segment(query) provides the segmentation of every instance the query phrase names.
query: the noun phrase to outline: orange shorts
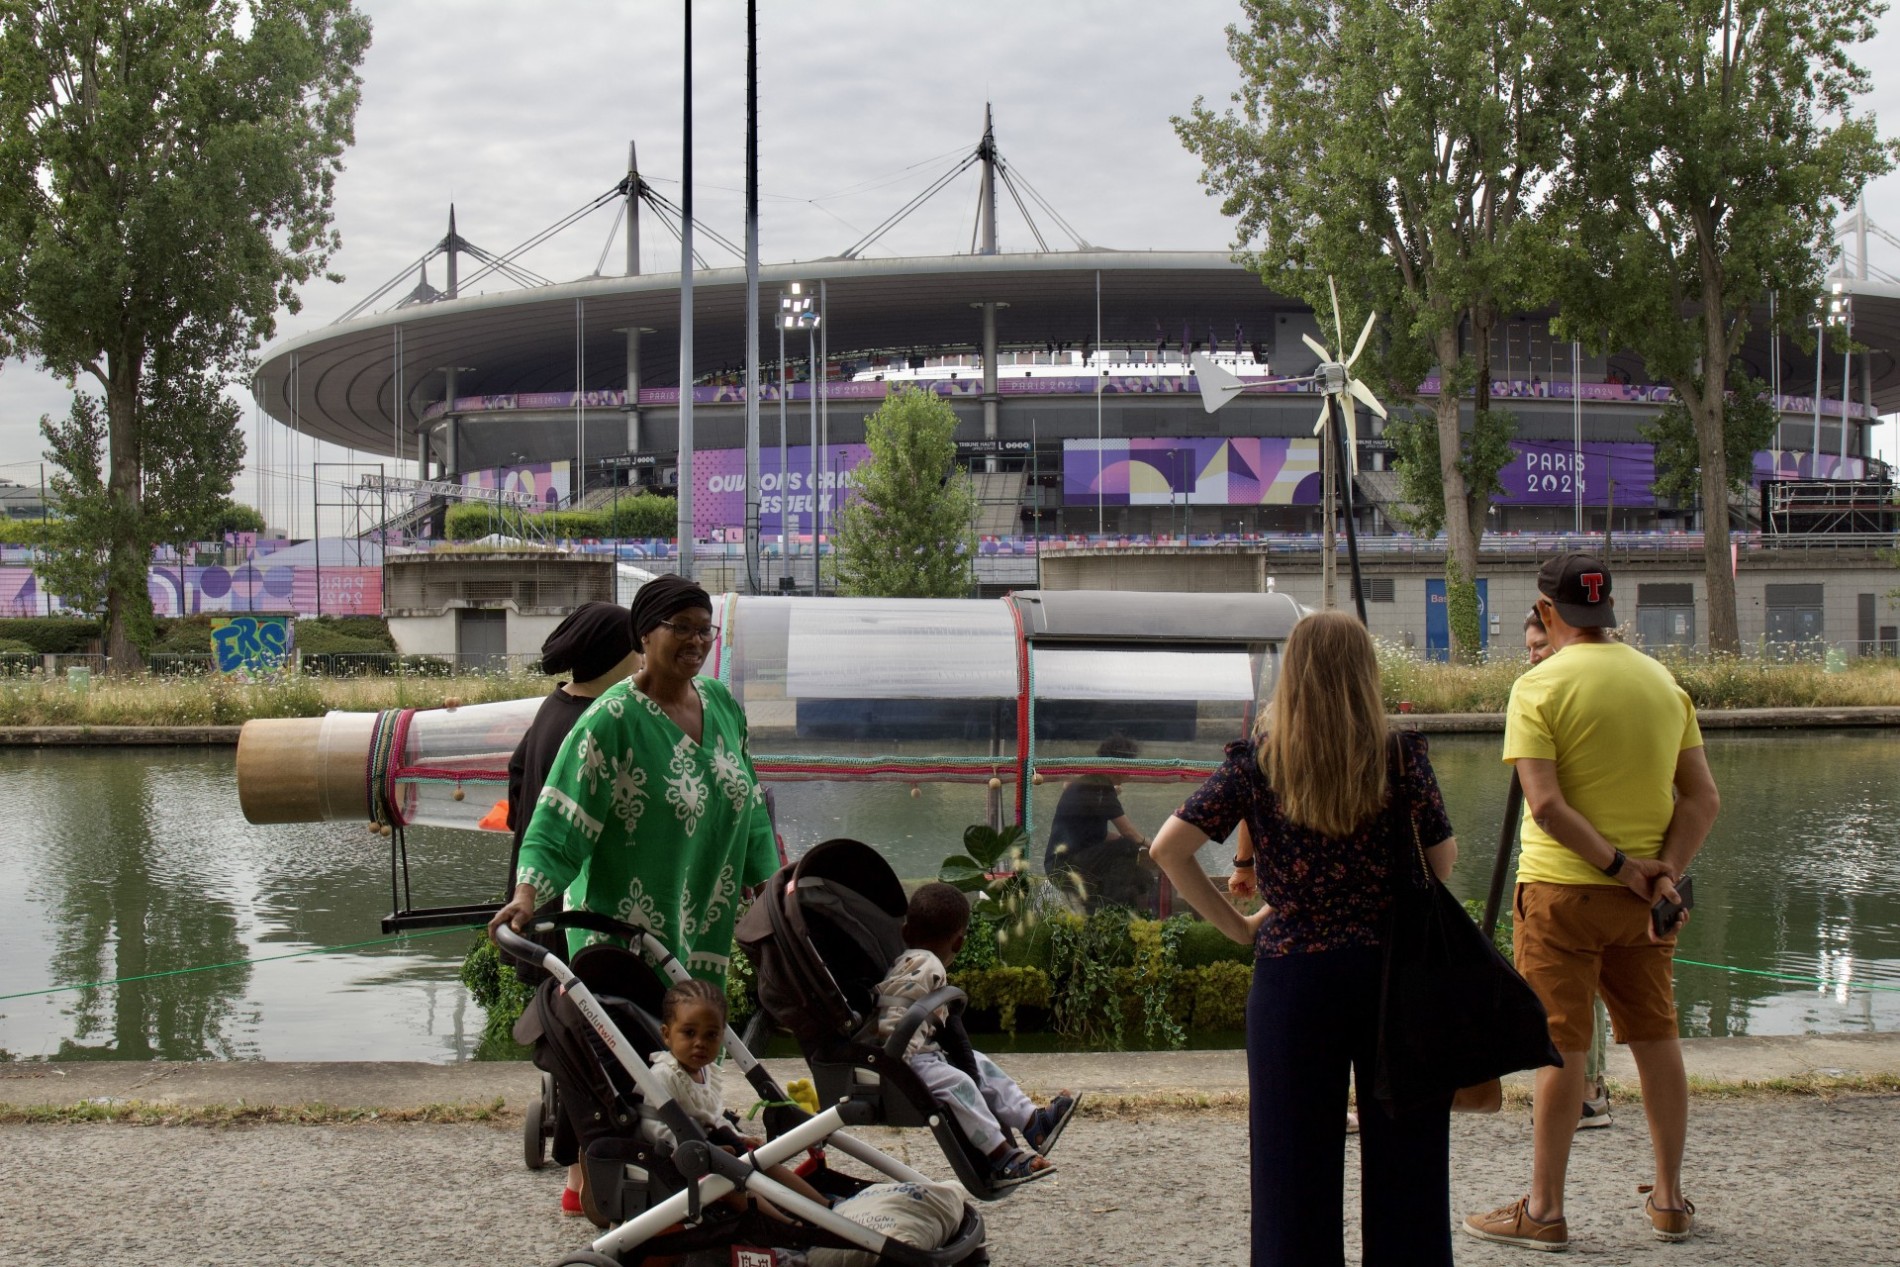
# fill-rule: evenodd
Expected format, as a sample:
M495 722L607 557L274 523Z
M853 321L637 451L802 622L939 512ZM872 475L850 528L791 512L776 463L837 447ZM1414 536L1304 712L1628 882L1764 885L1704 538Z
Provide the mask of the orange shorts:
M1617 1043L1654 1041L1678 1036L1677 1016L1673 995L1673 935L1659 944L1649 941L1650 907L1623 885L1570 885L1534 882L1517 885L1514 898L1514 954L1516 967L1537 993L1548 1011L1552 1040L1561 1052L1586 1052L1594 1037L1593 995L1602 994Z

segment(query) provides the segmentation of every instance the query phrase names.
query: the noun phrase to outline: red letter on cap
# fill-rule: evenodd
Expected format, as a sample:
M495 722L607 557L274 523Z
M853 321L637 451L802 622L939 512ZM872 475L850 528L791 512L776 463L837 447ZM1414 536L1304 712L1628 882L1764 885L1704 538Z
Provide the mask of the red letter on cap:
M1594 604L1601 601L1601 593L1604 582L1603 573L1584 573L1579 576L1580 583L1587 589L1589 603Z

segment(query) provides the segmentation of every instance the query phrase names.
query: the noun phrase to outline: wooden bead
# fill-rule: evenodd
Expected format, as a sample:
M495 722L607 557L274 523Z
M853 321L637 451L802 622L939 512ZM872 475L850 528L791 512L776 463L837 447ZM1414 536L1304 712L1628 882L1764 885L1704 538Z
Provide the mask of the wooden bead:
M920 798L922 794L920 786L912 785L909 790L911 798Z
M453 800L460 802L465 800L465 790L459 786L453 790L452 796Z
M1038 772L1031 775L1031 781L1032 785L1039 786L1043 784L1044 780L1041 774Z
M1003 786L1001 778L993 775L988 781L988 787L992 790L1000 789Z

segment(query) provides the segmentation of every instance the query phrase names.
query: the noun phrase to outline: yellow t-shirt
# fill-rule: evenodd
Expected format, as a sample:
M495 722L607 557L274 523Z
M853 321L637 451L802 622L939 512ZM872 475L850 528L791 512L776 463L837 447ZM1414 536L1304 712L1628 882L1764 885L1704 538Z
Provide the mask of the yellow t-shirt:
M1516 680L1508 705L1503 758L1508 764L1522 758L1554 760L1564 798L1608 841L1632 857L1657 857L1674 810L1673 779L1679 752L1703 745L1692 702L1662 664L1625 644L1574 642ZM1518 882L1611 885L1618 884L1550 836L1526 813L1521 822Z

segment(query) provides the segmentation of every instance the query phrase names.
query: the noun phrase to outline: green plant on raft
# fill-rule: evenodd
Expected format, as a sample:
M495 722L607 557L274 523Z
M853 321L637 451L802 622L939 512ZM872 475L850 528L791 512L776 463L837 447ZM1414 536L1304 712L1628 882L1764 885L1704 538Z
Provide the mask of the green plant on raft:
M1145 1038L1152 1045L1175 1049L1185 1046L1186 1032L1170 1012L1181 971L1179 952L1191 916L1179 915L1159 923L1144 920L1129 922L1129 934L1133 947L1133 985L1138 999Z
M1121 908L1106 908L1082 917L1061 914L1050 918L1050 974L1055 999L1054 1024L1057 1031L1072 1040L1097 1049L1120 1050L1125 1046L1123 1001L1115 969L1132 967L1134 942L1130 932L1131 914Z
M996 1010L1000 1030L1013 1036L1017 1031L1017 1009L1022 1006L1048 1008L1051 1000L1051 984L1047 974L1036 968L997 965L981 969L955 970L950 973L949 983L965 992L972 1010Z
M465 957L460 976L471 996L486 1012L483 1031L473 1057L478 1060L520 1060L522 1050L512 1037L513 1026L533 995L533 990L523 984L492 941L484 933Z

